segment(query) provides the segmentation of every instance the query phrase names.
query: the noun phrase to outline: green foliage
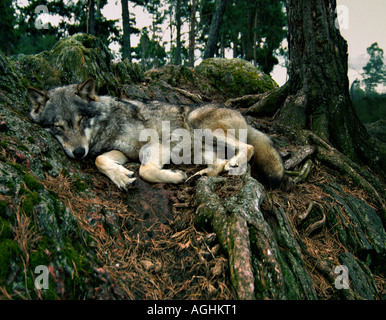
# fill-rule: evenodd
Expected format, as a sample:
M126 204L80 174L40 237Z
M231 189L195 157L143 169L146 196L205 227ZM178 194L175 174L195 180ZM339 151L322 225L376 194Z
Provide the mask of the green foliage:
M233 57L253 61L260 66L265 73L269 74L278 62L276 55L282 41L286 35L286 16L283 8L284 2L280 0L269 1L269 0L232 0L228 2L220 31L219 56L224 57L225 49L232 48L233 52ZM202 2L201 11L201 21L199 26L201 30L201 36L198 41L205 44L214 10L214 0L207 0Z
M15 38L14 26L15 24L15 10L12 4L13 0L2 0L0 3L0 17L1 15L0 24L0 37L1 41L0 44L0 50L9 55L12 51L14 46Z
M155 40L150 39L146 28L142 32L138 46L134 49L135 53L135 58L139 59L145 69L149 69L159 67L165 65L166 61L166 57L167 55L164 47L163 47Z
M0 13L2 13L2 22L0 22L0 29L1 39L7 40L0 45L0 49L9 55L22 53L27 54L34 54L51 49L56 42L61 38L81 32L86 33L89 29L89 6L87 1L63 1L55 0L51 1L45 0L30 0L25 7L21 7L13 0L5 0L0 5ZM116 20L107 20L101 13L101 9L107 4L107 0L100 0L93 3L96 7L95 14L95 33L101 41L107 45L113 41L119 40L119 30L116 25ZM42 28L40 13L35 13L37 6L45 6L50 16L58 16L61 18L58 26L54 26L48 23L48 28ZM39 28L39 20L41 25Z
M381 119L386 119L386 94L379 94L376 92L367 93L358 87L352 87L351 91L351 95L353 106L359 118L363 124L370 123L377 121Z
M365 67L363 67L364 73L362 74L364 78L363 82L364 82L366 89L366 93L374 93L378 84L384 84L386 81L386 68L384 64L384 50L379 47L377 42L376 42L366 49L370 57L369 61Z
M123 46L123 39L122 32L117 25L117 20L109 20L102 15L101 9L107 4L107 0L89 1L30 0L23 7L15 0L3 0L0 5L0 12L2 16L0 23L0 33L2 41L0 45L0 49L8 55L13 55L22 53L30 55L50 50L58 40L79 33L94 33L107 46L115 41ZM215 8L215 0L207 0L197 1L197 11L193 9L193 0L169 0L165 2L158 0L130 0L129 3L145 8L151 17L151 25L141 31L140 44L135 48L129 48L129 52L133 52L133 58L140 60L146 69L162 66L169 62L177 64L187 64L189 59L189 53L197 49L203 51L206 45L209 29ZM266 0L229 0L221 26L217 57L224 57L227 49L233 50L233 57L248 60L261 67L265 73L270 73L277 62L276 54L281 54L278 50L285 35L286 16L283 7L283 0L270 1ZM186 30L187 25L192 23L192 12L197 12L200 16L197 21L194 33L197 46L185 41L184 34L176 30ZM39 28L39 24L43 27L41 13L35 13L37 6L45 6L50 17L59 17L59 25L52 25L48 22L48 28ZM140 32L135 26L135 16L129 11L129 36ZM172 34L169 43L164 42L165 23ZM94 11L90 10L90 3L95 5ZM166 53L166 46L171 49Z
M364 72L362 74L363 78L362 82L358 79L353 82L350 89L350 94L354 108L359 118L363 124L373 123L379 120L386 120L386 94L377 93L377 86L386 83L386 68L383 61L384 57L384 51L378 45L376 42L366 49L370 57L368 63L363 68Z

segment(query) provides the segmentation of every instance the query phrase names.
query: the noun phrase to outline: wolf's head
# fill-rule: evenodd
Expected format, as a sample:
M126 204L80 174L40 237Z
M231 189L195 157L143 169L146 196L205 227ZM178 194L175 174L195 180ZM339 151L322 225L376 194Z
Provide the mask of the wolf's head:
M97 115L97 109L92 104L99 100L95 93L95 83L93 79L90 79L78 85L71 85L53 89L47 92L41 91L31 87L27 89L28 96L34 106L30 114L34 122L38 123L55 137L56 137L68 155L73 158L82 159L88 154L90 142L92 136L94 119Z

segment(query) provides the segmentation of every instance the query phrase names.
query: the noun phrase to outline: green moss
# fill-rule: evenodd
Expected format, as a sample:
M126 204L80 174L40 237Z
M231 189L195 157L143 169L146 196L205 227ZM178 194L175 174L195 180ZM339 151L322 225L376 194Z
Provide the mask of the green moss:
M47 162L46 160L43 164L43 170L46 171L52 170L53 167L51 163L47 160Z
M30 137L27 137L27 141L31 143L32 144L36 143L35 142L35 140L32 136L28 136Z
M33 212L33 207L37 204L42 200L38 193L36 192L30 192L23 201L21 207L24 212L27 216L32 216Z
M8 221L0 217L0 241L3 239L10 238L12 235L12 229Z
M21 165L16 163L6 163L17 170L22 173L24 173L26 169Z
M10 269L12 261L14 261L17 256L21 253L21 251L17 243L14 241L10 239L6 239L0 242L0 281L5 280L8 273Z
M278 87L277 85L271 77L267 75L247 61L239 59L231 59L213 58L205 60L195 69L197 73L204 77L208 80L208 88L213 88L213 92L219 92L227 97L237 97L249 94L256 94L268 91Z
M52 280L50 281L49 282L49 289L45 290L43 290L42 299L45 300L57 300L58 298L58 297L54 289L50 289L53 288L54 288L54 284Z
M9 143L9 141L1 141L0 144L1 147L6 148L7 148L7 147Z
M55 249L55 244L53 240L47 236L43 236L39 242L39 243L36 249L32 250L30 254L30 265L32 269L39 265L49 265L50 261L50 255L47 253L50 252L54 247Z
M25 151L29 151L29 148L27 147L23 144L19 142L18 144L17 142L17 148L18 146L19 150Z
M76 246L67 238L65 241L65 246L63 252L68 264L74 267L76 271L70 277L66 277L66 288L71 288L73 298L77 298L81 293L82 295L85 278L89 278L89 272L91 269L90 263L85 257L84 247Z
M25 183L29 190L34 191L36 191L44 189L44 186L35 178L31 175L29 174L25 174L23 177L23 179Z
M0 200L0 217L6 218L7 217L8 209L8 203L6 201Z
M70 177L70 176L69 172L67 168L62 168L61 172L64 177Z
M13 89L7 85L2 83L0 83L0 91L6 91L10 93L13 93Z
M88 189L89 188L87 184L82 181L81 179L77 179L74 183L75 190L79 192L82 192Z

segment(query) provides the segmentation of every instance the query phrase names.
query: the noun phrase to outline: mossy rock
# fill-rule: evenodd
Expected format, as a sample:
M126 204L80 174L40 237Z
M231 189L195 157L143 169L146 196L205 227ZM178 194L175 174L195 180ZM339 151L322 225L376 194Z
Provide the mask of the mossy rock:
M118 95L119 80L114 75L112 64L112 55L104 43L98 38L87 34L79 33L70 37L64 38L57 42L51 50L34 55L19 55L12 57L13 65L22 75L25 82L25 86L30 85L46 90L63 85L76 83L80 83L91 77L95 79L97 89L99 93L103 94ZM120 74L123 82L128 81L130 83L144 79L143 72L139 66L124 64L124 69Z
M207 81L207 83L200 83L201 90L209 95L213 92L220 92L227 98L234 98L249 94L258 94L277 88L278 86L273 79L247 61L239 59L209 58L211 59L204 60L200 65L195 68L195 72L199 75L203 76Z
M26 80L26 84L31 85L39 89L50 89L61 85L61 73L58 69L54 68L52 64L45 59L46 52L34 55L28 55L20 54L11 58L15 66L22 75L25 82Z
M179 65L181 66L173 65L167 65L156 69L152 69L146 72L146 76L148 80L158 82L162 80L172 86L183 86L189 83L195 82L193 70L185 66Z
M121 84L127 84L127 85L135 83L144 82L145 80L145 75L144 70L141 64L128 62L128 58L124 60L116 63L113 62L111 65L115 76Z
M105 93L113 94L118 84L111 71L111 55L106 46L97 38L91 35L83 34L78 34L60 40L52 49L49 53L49 59L54 66L61 72L67 83L80 83L91 77L95 79L97 88Z

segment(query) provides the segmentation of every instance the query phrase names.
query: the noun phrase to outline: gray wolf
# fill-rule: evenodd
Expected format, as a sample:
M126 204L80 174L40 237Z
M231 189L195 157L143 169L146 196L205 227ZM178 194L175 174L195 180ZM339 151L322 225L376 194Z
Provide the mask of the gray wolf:
M240 112L214 104L184 105L170 104L158 101L146 102L120 100L109 96L98 96L95 91L95 83L93 79L89 79L84 82L52 89L47 92L30 87L26 91L34 107L30 113L32 120L42 126L57 139L69 157L81 160L87 156L96 157L95 163L98 169L112 180L117 187L124 189L135 181L134 173L123 166L129 159L140 160L139 176L148 182L181 183L187 179L186 173L180 170L165 169L164 165L170 163L188 163L192 156L196 159L201 159L209 166L193 175L217 175L224 171L230 172L236 168L245 168L248 161L253 158L260 174L259 177L273 187L278 186L282 180L284 172L281 158L268 136L248 125ZM208 141L215 143L216 150ZM199 143L205 140L205 144Z

